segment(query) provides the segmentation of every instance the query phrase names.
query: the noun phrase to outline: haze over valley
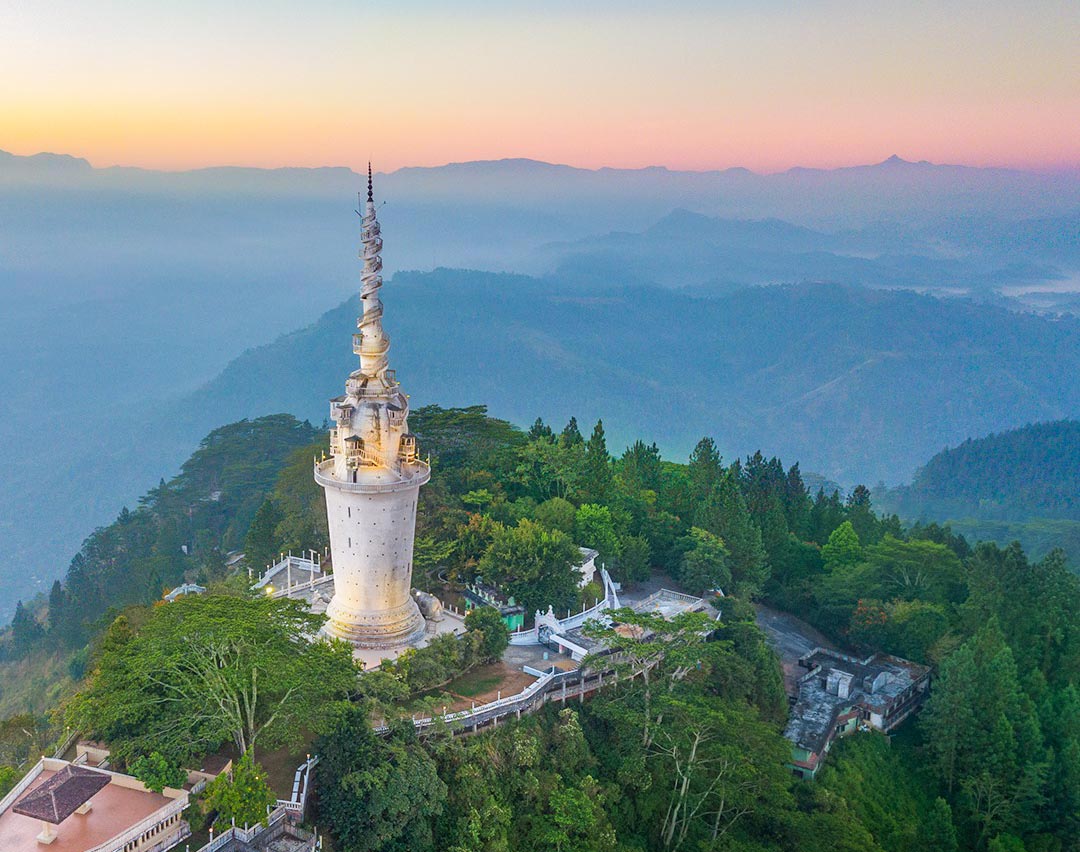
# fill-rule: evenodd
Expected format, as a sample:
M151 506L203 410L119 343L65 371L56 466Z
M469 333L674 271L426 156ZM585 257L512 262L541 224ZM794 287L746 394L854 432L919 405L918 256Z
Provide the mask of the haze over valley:
M404 270L384 290L398 365L419 404L489 404L492 414L520 422L603 416L614 446L647 434L672 456L685 455L702 434L712 434L728 457L762 449L843 483L901 483L942 446L1031 421L1080 416L1077 284L1080 279L1080 176L909 163L894 158L874 166L782 172L579 169L524 160L467 163L378 174L388 273ZM286 411L320 422L352 356L348 343L356 305L340 305L357 291L355 192L362 180L349 169L207 169L176 173L124 168L97 169L74 157L0 155L0 354L10 366L0 380L5 415L0 422L0 545L11 557L1 570L16 599L48 588L87 534L177 466L209 429L239 417ZM58 448L58 465L40 464L45 443ZM916 290L939 298L872 292L868 289ZM47 507L56 499L66 507L61 525Z

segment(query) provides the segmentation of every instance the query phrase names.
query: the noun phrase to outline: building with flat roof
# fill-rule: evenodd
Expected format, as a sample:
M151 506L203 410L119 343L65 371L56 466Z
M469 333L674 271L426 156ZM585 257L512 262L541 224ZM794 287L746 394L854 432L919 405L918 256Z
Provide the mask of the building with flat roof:
M793 752L790 767L800 777L813 779L834 739L864 727L888 733L908 717L925 699L929 685L929 667L879 652L863 660L835 651L817 648L799 660L799 665L810 670L798 680L798 691L784 734L792 742Z
M168 788L157 794L131 776L98 768L91 768L59 759L43 758L0 803L0 851L5 852L36 852L47 849L51 852L165 852L191 834L182 813L189 803L187 791Z

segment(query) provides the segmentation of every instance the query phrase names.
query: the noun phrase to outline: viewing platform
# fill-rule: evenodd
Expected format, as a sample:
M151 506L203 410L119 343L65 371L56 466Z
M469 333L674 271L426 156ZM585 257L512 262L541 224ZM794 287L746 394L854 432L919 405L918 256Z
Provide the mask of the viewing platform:
M416 471L406 471L392 480L380 482L371 481L367 482L342 480L333 474L335 459L331 457L314 463L314 478L319 485L325 488L329 487L348 492L366 494L388 493L409 488L421 486L430 480L430 468L426 463L416 462ZM385 472L392 475L390 471Z

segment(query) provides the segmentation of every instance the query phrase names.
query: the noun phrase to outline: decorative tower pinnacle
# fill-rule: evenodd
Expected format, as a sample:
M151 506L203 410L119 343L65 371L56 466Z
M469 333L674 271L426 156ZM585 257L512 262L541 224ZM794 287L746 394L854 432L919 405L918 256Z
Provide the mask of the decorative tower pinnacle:
M369 161L367 196L365 211L362 215L360 256L363 261L363 270L361 274L361 301L363 312L357 323L360 332L354 336L354 352L360 356L360 369L353 374L367 383L375 378L389 389L394 383L386 377L390 339L382 325L383 306L378 294L382 284L381 271L382 267L381 252L383 244L374 201L371 165Z
M409 402L388 366L389 337L382 327L383 306L380 300L382 240L374 201L370 163L367 200L361 215L362 311L353 347L361 364L345 381L345 394L331 400L330 413L335 425L330 432L330 457L315 462L314 479L324 489L334 575L334 596L327 606L324 632L365 648L402 647L417 641L424 636L424 620L410 592L418 489L430 479L430 467L419 458L416 437L408 431Z

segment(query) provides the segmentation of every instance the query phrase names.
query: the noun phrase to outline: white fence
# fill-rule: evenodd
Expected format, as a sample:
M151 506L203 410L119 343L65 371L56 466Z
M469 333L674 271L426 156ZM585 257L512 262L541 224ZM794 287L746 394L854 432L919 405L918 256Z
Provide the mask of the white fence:
M600 617L604 611L620 608L620 604L615 586L607 570L601 567L600 571L603 582L605 597L592 607L562 619L555 617L550 608L546 615L537 611L534 625L531 629L510 633L509 644L519 646L540 644L539 631L541 627L546 626L555 634L582 626L589 619Z
M169 805L136 824L122 833L86 851L89 852L113 852L113 850L122 850L128 843L137 842L141 845L147 843L156 835L181 821L183 810L188 806L188 797L185 793L181 798L174 799ZM175 830L167 836L171 841L181 839L172 837ZM157 842L163 844L165 837Z
M250 843L255 837L263 832L276 827L289 816L286 808L278 807L273 810L268 817L267 825L259 824L250 828L233 827L226 830L216 837L211 837L210 841L202 847L194 852L214 852L226 846L234 840L238 840L245 843Z
M499 719L512 715L517 718L534 710L550 700L561 700L586 694L602 687L604 680L604 672L587 672L581 669L568 670L554 670L544 673L533 683L517 694L496 700L480 706L435 717L414 717L412 721L419 732L441 723L460 730L474 731L479 728L497 724ZM375 727L376 733L385 734L390 728L383 724Z

